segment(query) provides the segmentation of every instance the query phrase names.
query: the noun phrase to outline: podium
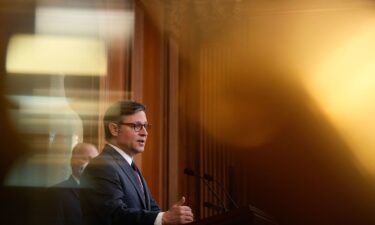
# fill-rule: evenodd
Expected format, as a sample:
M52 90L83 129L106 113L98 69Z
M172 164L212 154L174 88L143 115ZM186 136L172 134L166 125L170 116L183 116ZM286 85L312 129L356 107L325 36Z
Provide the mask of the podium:
M232 210L219 215L212 216L204 219L189 223L189 225L277 225L276 221L270 216L264 212L252 206L247 206L249 207L244 207Z

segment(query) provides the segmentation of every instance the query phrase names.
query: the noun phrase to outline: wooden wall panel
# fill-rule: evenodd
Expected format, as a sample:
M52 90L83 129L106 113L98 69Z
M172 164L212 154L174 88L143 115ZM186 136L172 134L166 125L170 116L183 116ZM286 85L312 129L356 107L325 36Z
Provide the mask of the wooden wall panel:
M274 215L281 224L368 224L353 221L366 219L366 203L365 193L372 195L368 188L363 188L364 192L358 191L367 184L357 172L352 159L347 155L348 149L322 115L312 109L316 107L298 82L294 80L294 73L278 63L284 60L282 53L276 57L275 52L289 50L282 44L287 35L283 31L278 36L276 30L286 29L290 23L283 26L275 26L275 16L285 17L287 13L273 14L273 10L259 11L257 7L250 7L249 13L239 14L238 21L227 20L241 7L230 8L219 4L217 9L213 3L202 4L182 1L174 8L173 1L167 1L165 8L170 8L171 12L155 12L161 14L161 21L175 25L170 29L177 32L177 53L171 58L165 57L160 63L163 72L158 75L162 82L151 79L159 89L169 87L167 92L152 99L150 93L155 94L156 90L142 91L143 97L154 104L162 103L162 110L155 114L163 119L163 133L161 146L167 148L157 153L149 149L159 145L154 141L144 156L155 154L159 156L159 164L162 168L161 176L167 176L168 194L162 196L163 201L171 204L173 199L182 195L187 196L187 204L192 207L197 219L206 217L217 213L202 206L205 201L216 203L213 196L200 180L182 174L183 169L189 167L202 175L206 173L213 176L222 183L238 202L240 206L252 204ZM156 163L147 159L149 163L142 162L149 177ZM214 190L229 204L222 190L215 186ZM238 23L223 30L222 21ZM220 7L228 9L229 17L215 12L223 12ZM155 51L164 52L165 42L160 49L154 48ZM156 63L148 62L152 69L157 69ZM166 182L160 177L151 182ZM177 135L169 133L178 129ZM216 20L211 17L212 13L217 16ZM154 40L154 44L164 38ZM177 100L179 108L174 108ZM170 112L178 113L171 117ZM178 191L172 193L174 186ZM350 217L350 212L356 216Z
M147 107L147 115L148 121L152 124L152 128L149 132L146 148L144 153L135 159L142 170L155 199L163 209L167 209L166 202L166 177L164 173L167 167L166 162L167 157L166 152L166 145L165 140L166 126L164 123L165 112L164 89L165 84L164 71L164 58L163 37L161 31L147 13L142 5L139 1L135 1L135 33L133 43L133 53L131 86L132 90L131 94L131 98L137 101L144 103Z
M168 48L167 49L168 56L167 58L168 62L167 66L168 70L167 75L167 80L166 87L167 85L166 101L167 106L166 109L168 115L164 124L166 124L168 131L167 135L168 151L166 152L168 165L166 169L162 174L167 174L168 179L165 184L166 190L165 188L167 199L166 199L168 206L173 205L181 196L179 195L180 185L181 185L178 178L182 175L179 159L180 152L179 131L179 120L180 116L179 107L179 52L178 43L170 37L167 41Z
M207 48L203 51L201 51L193 43L193 47L183 48L185 56L181 62L180 77L180 110L182 118L180 120L180 140L182 144L180 161L184 167L191 168L202 176L207 174L215 178L225 189L229 191L229 185L228 180L230 159L227 148L224 144L213 137L219 128L218 123L222 123L211 115L219 113L215 111L214 105L221 104L222 99L218 93L217 83L225 83L226 76L223 76L224 67L219 65L224 65L222 56L228 53L218 48ZM221 212L204 207L204 202L208 202L218 206L224 205L227 209L231 207L225 195L225 191L218 185L214 183L201 181L197 178L181 175L181 192L189 196L191 205L197 218L204 218ZM214 191L220 200L215 197Z
M130 99L129 93L130 91L130 71L131 65L130 61L131 53L131 43L128 37L124 35L123 37L119 37L107 40L108 66L106 76L100 78L99 85L99 117L98 140L98 148L101 150L105 144L103 122L103 116L108 106L117 101L126 99ZM118 3L120 2L108 2L104 5L100 5L101 8L110 10L116 7L117 9L129 7L127 2Z
M224 148L223 144L213 139L209 133L204 131L208 130L212 131L214 136L218 128L217 124L221 122L216 120L212 115L219 112L215 112L213 106L221 103L222 100L218 94L217 83L223 83L225 78L220 70L222 70L220 65L224 65L222 57L223 52L220 52L220 48L208 48L201 52L200 51L198 68L200 79L199 79L201 94L200 102L201 106L200 116L199 119L201 124L206 124L201 128L200 161L200 170L202 175L207 174L212 176L224 186L227 186L227 179L228 157L227 152ZM217 184L208 182L212 187L213 192L217 193L218 199L215 196L209 189L208 186L201 185L201 193L200 205L202 206L205 202L209 202L219 206L223 206L227 208L228 203L223 189ZM204 207L200 209L202 217L212 216L221 212Z

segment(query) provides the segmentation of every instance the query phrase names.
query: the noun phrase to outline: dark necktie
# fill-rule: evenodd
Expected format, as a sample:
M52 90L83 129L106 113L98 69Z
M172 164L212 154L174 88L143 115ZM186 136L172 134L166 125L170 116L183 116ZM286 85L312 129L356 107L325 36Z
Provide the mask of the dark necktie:
M141 179L139 173L139 171L135 163L133 161L131 165L131 166L133 170L134 174L140 189L141 189L141 190L144 195L144 190Z

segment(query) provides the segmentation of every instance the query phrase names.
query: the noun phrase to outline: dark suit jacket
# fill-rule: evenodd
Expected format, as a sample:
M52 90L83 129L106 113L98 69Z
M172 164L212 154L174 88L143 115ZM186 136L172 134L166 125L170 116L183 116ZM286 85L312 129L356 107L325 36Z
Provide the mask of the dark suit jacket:
M86 168L81 178L81 187L80 191L82 212L83 212L83 220L85 225L134 225L138 224L147 225L153 225L160 209L152 197L145 181L142 175L140 175L144 190L144 195L139 187L133 170L124 158L114 149L107 144L100 155L92 160Z
M54 197L54 201L53 208L54 206L55 217L53 220L53 224L62 225L82 225L82 216L80 204L78 184L71 175L68 179L50 188Z

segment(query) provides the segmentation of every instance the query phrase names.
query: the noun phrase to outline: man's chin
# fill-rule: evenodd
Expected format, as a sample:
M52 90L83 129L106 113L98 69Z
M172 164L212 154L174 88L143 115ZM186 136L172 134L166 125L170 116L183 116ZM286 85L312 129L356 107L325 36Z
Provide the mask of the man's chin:
M135 151L137 153L143 153L144 152L144 148L136 148Z

